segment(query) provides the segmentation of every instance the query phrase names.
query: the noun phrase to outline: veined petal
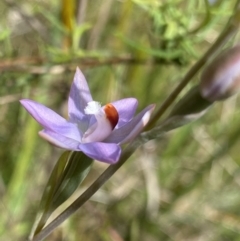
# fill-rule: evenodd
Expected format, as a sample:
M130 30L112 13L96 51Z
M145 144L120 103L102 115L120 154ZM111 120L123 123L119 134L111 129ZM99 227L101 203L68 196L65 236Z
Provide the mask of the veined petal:
M128 142L135 138L142 130L144 127L148 122L150 118L150 116L153 111L155 107L155 105L150 105L143 110L128 123L125 125L119 128L114 130L110 136L103 141L109 143L113 143L122 144Z
M118 128L122 126L126 123L130 121L133 117L136 111L138 104L138 103L137 99L133 98L127 98L120 100L110 103L116 108L119 115L119 120L117 125L116 128Z
M79 147L80 151L81 150L88 156L99 161L101 161L107 163L112 164L116 163L119 159L121 153L121 149L117 144L109 143L95 142L91 142L93 143L88 143L80 144Z
M79 142L69 138L63 136L54 132L47 130L43 130L39 132L39 134L42 138L46 140L52 144L58 147L69 150L78 150L79 152L78 145L79 147Z
M81 140L81 134L76 124L71 123L66 120L55 112L47 107L41 104L31 100L23 99L24 100L20 100L20 102L24 107L32 116L44 129L53 131L54 132L66 137L79 141Z
M88 121L90 117L85 115L84 110L84 109L87 105L88 102L92 101L92 97L86 80L79 68L77 68L71 88L68 103L68 109L70 121L76 122L83 121Z

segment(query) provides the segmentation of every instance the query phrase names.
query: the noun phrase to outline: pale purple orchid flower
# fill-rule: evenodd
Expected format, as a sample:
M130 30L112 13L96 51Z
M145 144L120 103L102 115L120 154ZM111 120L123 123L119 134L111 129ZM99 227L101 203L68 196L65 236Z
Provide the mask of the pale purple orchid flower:
M82 72L77 68L71 88L68 102L69 120L65 119L47 107L41 104L31 100L25 99L19 101L32 116L44 129L38 133L40 136L56 146L64 149L76 151L81 151L91 158L111 164L116 163L119 159L121 152L120 145L133 140L142 130L147 123L153 110L156 105L150 105L134 117L138 103L135 98L128 98L116 101L101 107L99 102L93 101L88 85Z

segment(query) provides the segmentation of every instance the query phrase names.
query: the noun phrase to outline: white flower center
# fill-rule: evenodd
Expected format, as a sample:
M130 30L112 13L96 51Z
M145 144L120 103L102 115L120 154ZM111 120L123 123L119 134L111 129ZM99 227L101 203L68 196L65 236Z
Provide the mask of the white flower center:
M97 142L103 141L103 140L109 136L117 123L118 119L118 113L114 106L112 104L108 104L106 105L102 108L99 102L94 101L90 101L92 102L89 102L84 110L85 114L90 115L94 115L97 121L96 123L89 127L82 137L82 143Z
M84 110L85 114L91 115L89 114L91 114L95 115L100 113L102 112L101 105L99 102L95 101L92 101L88 102L88 103Z

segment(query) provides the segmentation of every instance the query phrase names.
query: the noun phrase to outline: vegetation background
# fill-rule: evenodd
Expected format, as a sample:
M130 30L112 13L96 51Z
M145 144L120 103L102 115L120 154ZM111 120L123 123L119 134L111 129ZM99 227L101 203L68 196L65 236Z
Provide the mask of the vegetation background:
M212 44L222 30L234 10L235 1L172 0L33 0L1 0L0 5L0 170L0 241L26 240L30 232L41 196L53 166L63 151L51 146L38 136L40 127L20 105L18 100L22 98L30 98L42 103L64 116L67 114L66 101L75 70L77 66L84 72L95 100L105 103L125 97L136 97L139 101L139 110L151 103L161 104L188 69ZM239 154L240 138L240 128L239 97L235 96L224 102L215 104L202 119L167 134L161 140L149 142L139 149L121 169L73 216L50 235L46 240L57 241L160 241L234 241L240 240L240 158ZM68 205L108 166L96 161L88 177L71 199L56 211L55 215ZM231 46L239 40L238 35L226 45ZM187 89L198 82L197 76Z

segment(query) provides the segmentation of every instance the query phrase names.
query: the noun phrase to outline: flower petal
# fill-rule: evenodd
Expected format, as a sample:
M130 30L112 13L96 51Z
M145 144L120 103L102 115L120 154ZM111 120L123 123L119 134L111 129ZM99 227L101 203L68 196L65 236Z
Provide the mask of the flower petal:
M144 127L148 122L150 118L150 116L155 107L155 105L150 105L143 110L136 116L130 122L123 126L118 129L115 129L109 137L104 140L104 142L110 143L114 143L121 144L128 142L135 138L142 130Z
M121 149L117 144L109 143L95 142L91 142L93 143L88 143L80 144L79 147L80 151L81 150L88 156L99 161L101 161L107 163L112 164L116 163L119 159L121 153Z
M47 130L43 130L39 132L39 134L42 138L46 140L52 144L58 147L69 150L78 150L79 152L78 145L79 147L79 142L69 138L63 136L54 132Z
M78 128L75 124L69 122L52 110L45 106L41 104L31 100L23 99L24 100L20 100L20 102L24 107L40 125L42 125L44 129L53 131L54 132L66 137L79 141L81 140L81 134Z
M117 109L119 116L119 120L117 125L116 128L118 128L122 126L126 123L130 121L133 117L136 111L138 104L138 103L137 99L133 98L127 98L120 100L110 103Z
M92 101L92 97L86 80L79 68L77 68L71 88L68 103L68 109L70 121L76 122L83 121L87 121L89 120L89 116L84 114L84 109L87 105L88 102Z

